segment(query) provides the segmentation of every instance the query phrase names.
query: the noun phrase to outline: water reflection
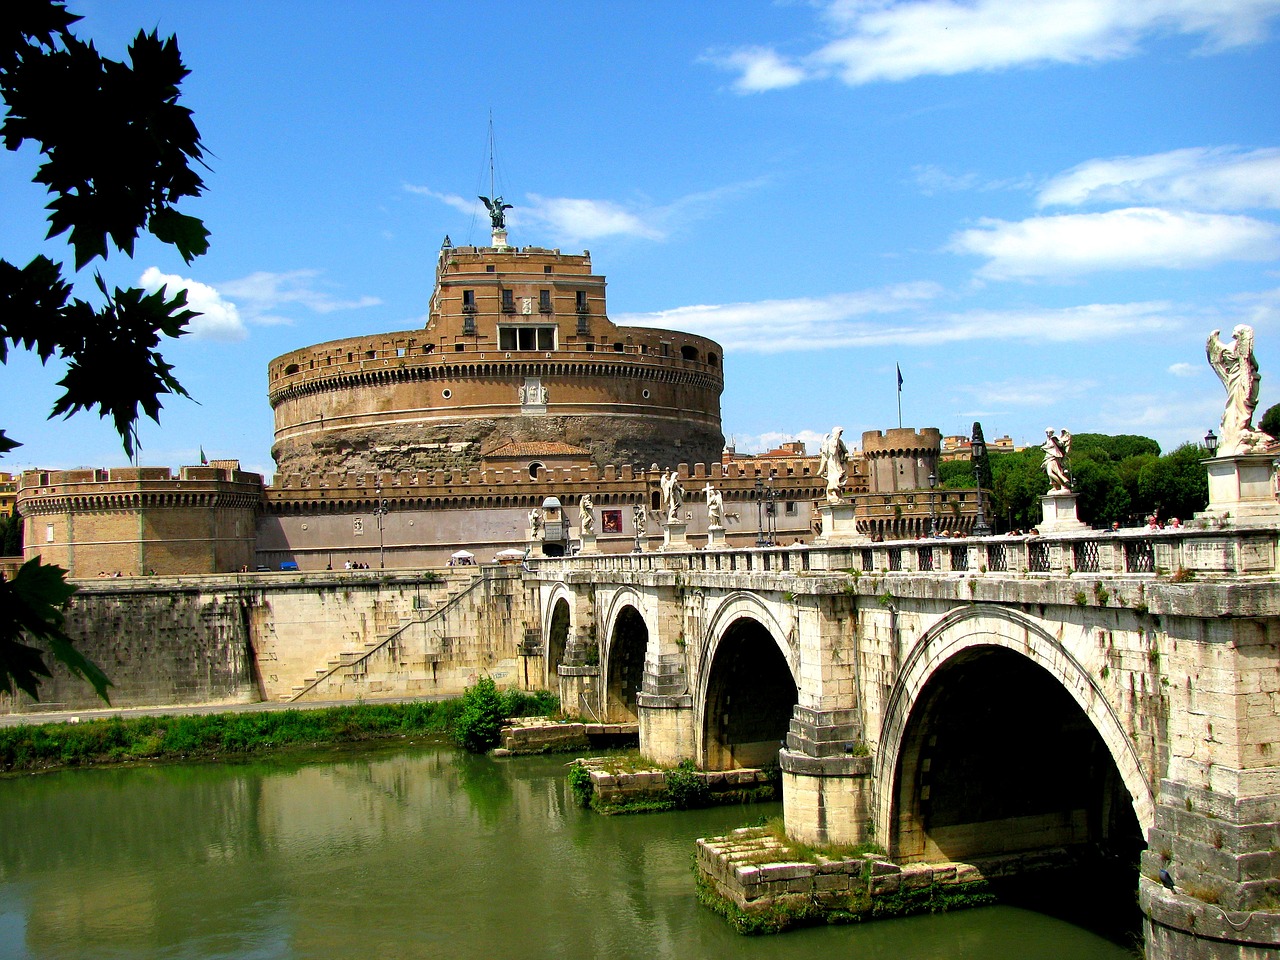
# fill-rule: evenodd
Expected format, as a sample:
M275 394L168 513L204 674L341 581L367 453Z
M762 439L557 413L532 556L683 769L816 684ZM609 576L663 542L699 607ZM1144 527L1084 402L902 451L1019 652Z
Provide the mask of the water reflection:
M44 960L79 958L609 957L744 957L797 958L853 956L1033 958L1125 957L1126 950L1044 916L1005 908L846 928L822 928L762 939L743 939L693 901L691 868L692 838L727 830L778 805L623 818L598 818L574 807L563 777L565 757L492 761L433 746L413 746L398 750L333 756L322 761L93 770L0 781L0 956Z

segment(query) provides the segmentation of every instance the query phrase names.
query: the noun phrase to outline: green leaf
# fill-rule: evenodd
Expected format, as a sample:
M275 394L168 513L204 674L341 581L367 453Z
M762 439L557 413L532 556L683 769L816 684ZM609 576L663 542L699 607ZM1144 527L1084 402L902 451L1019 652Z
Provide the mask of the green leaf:
M174 245L188 264L196 257L207 253L209 232L198 218L183 215L172 209L166 207L150 217L148 228L151 233L163 242Z
M98 696L109 703L107 688L112 684L102 671L75 648L72 640L63 631L63 608L77 588L66 581L66 571L54 565L43 565L37 557L26 562L11 580L0 582L0 688L12 692L16 688L38 699L39 678L51 676L39 649L21 641L31 640L41 644L73 674L91 684Z

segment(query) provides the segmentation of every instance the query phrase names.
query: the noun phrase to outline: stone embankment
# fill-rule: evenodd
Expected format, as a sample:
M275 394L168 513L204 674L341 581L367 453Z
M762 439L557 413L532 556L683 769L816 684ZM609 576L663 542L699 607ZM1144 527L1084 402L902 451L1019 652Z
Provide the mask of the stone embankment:
M493 752L498 756L564 752L603 747L637 746L639 739L638 723L607 724L572 722L556 722L545 717L511 718L501 732L501 746Z

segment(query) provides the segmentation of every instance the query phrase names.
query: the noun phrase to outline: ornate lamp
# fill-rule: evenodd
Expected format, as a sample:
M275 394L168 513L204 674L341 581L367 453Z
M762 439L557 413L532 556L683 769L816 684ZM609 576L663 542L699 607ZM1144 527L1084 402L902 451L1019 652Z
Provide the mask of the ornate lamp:
M1218 438L1211 428L1205 436L1203 442L1205 448L1211 457L1215 457L1218 446Z

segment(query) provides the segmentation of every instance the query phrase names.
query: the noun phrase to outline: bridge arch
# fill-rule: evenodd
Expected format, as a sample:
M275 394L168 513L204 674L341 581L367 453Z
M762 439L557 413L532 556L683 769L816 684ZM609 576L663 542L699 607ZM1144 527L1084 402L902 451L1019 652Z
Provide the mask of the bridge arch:
M921 636L905 659L886 704L875 762L877 833L888 840L891 854L906 859L929 859L940 855L932 846L951 846L940 854L956 858L1004 851L976 849L1000 832L997 842L1016 849L1018 830L1037 830L1035 816L1017 820L1015 802L1005 803L989 822L1002 824L981 841L974 832L938 830L925 841L924 804L967 806L970 814L987 805L977 771L990 773L1000 765L995 745L982 742L985 730L1036 747L1021 755L1034 767L1059 748L1054 776L1071 764L1099 793L1080 822L1068 823L1061 809L1059 835L1096 834L1103 813L1141 841L1154 821L1154 796L1126 727L1089 672L1061 642L1032 619L1003 607L976 605L952 611ZM941 738L962 743L963 757L930 756ZM969 763L968 788L958 786L958 769ZM1039 803L1054 796L1041 777ZM1131 805L1132 820L1118 807L1126 796ZM1005 765L1019 764L1019 756L1005 756ZM988 783L986 798L1001 792ZM953 809L955 824L963 821Z
M648 621L642 612L646 607L640 594L631 588L623 588L611 598L605 620L604 642L600 646L602 720L609 722L634 722L638 720L638 693L641 687L651 631Z
M702 652L695 706L695 745L700 768L710 770L775 765L799 696L798 656L770 607L757 595L738 591L727 596L717 607L709 623Z

